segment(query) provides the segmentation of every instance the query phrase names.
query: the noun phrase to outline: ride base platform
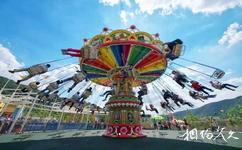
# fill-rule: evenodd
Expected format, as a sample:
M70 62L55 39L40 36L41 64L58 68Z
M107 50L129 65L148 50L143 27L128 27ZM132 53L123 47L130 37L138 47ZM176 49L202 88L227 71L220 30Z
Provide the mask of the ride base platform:
M192 141L185 141L181 139L177 139L178 136L184 134L185 131L157 130L143 130L143 132L148 138L123 139L117 138L106 138L102 137L104 130L65 130L67 131L47 132L31 133L27 133L15 135L0 135L0 150L10 150L14 149L23 150L31 149L38 150L45 150L49 149L54 150L75 150L79 149L84 150L98 150L96 149L105 150L131 150L135 149L144 150L157 150L161 149L174 150L212 150L236 150L242 149L242 143L241 141L242 137L242 133L237 133L233 136L239 137L239 140L232 140L225 144L213 143L210 141L202 140Z

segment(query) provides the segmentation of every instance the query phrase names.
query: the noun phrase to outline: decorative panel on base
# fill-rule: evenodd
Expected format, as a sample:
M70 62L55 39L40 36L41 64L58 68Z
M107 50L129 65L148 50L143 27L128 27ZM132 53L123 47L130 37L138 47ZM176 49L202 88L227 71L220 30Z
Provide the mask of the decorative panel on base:
M140 108L141 110L140 101L134 96L114 96L109 99L109 101L106 105L107 109L109 110L107 126L105 134L102 136L117 138L135 138L144 137L146 136L142 134L142 127L140 123Z

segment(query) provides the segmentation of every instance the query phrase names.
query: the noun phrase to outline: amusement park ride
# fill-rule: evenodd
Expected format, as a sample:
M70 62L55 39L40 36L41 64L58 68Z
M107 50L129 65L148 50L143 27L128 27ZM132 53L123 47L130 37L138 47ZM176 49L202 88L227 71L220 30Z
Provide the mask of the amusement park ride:
M81 69L84 75L93 82L101 85L111 87L114 91L113 95L106 104L107 109L109 110L107 129L104 136L111 137L128 138L145 137L142 133L142 127L140 123L140 113L142 105L133 91L133 88L139 86L150 83L159 78L166 70L168 61L172 61L176 59L181 55L183 46L181 41L179 39L169 43L163 43L159 38L159 34L152 35L146 32L140 31L133 25L128 30L114 30L112 31L107 28L104 28L102 33L93 37L91 40L84 39L85 45L80 49L71 49L71 48L63 50L63 54L64 54L76 57L80 57L80 63ZM218 76L222 77L224 73L217 71L216 77Z
M106 103L105 106L108 112L108 118L106 131L103 136L117 138L136 138L145 136L142 132L142 127L140 121L141 117L140 116L141 109L143 104L142 99L137 97L133 89L153 82L158 79L164 74L168 76L165 72L169 64L173 63L172 61L179 58L183 52L183 42L178 39L164 44L159 38L159 34L155 34L153 35L146 32L140 31L133 24L129 29L111 30L105 27L102 32L103 33L97 35L90 39L84 39L84 46L79 49L68 48L61 51L65 55L69 55L73 57L79 57L80 61L80 72L83 77L81 81L85 79L99 85L111 88L113 92L112 95ZM210 78L219 79L223 77L225 73L219 69L182 58L183 60L214 69L214 73L211 75L201 72L203 75L207 75ZM188 69L199 72L199 71L189 68ZM147 93L143 93L145 96Z

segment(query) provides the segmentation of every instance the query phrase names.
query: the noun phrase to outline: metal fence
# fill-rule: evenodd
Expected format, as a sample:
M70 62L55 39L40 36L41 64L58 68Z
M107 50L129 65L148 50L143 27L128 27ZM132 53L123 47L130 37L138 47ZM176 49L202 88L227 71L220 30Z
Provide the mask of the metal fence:
M107 126L103 123L94 123L86 122L78 123L74 122L68 123L64 122L58 123L60 122L29 122L25 124L25 125L22 132L38 132L49 131L66 130L70 130L74 129L81 130L99 130L107 128L105 127ZM6 121L4 122L0 122L0 133L2 134L7 134L11 125L12 121ZM23 122L22 121L18 121L20 122L15 123L13 130L12 129L11 133L20 133L21 131L21 126Z

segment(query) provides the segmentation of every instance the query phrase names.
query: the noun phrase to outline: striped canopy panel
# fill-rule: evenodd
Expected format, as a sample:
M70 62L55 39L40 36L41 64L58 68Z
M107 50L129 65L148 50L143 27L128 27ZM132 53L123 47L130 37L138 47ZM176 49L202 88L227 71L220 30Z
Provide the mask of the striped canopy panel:
M152 46L147 46L147 44L141 45L143 44L122 44L124 43L119 44L111 44L100 47L98 55L98 59L90 60L92 59L86 59L82 60L81 64L81 68L87 73L87 77L92 81L98 84L106 86L111 86L110 74L111 70L117 68L121 68L127 66L131 66L134 73L133 86L139 86L142 82L149 83L158 78L162 75L166 68L166 63L167 65L166 59L163 54L152 49Z

